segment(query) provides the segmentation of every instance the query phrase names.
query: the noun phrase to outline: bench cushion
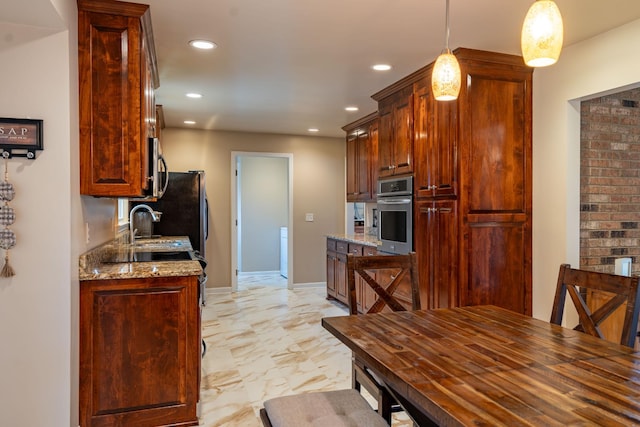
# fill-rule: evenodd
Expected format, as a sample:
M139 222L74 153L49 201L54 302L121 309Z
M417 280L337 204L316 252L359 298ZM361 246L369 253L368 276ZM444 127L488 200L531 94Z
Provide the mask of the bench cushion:
M273 427L353 427L357 426L378 427L388 427L387 423L371 407L358 391L350 389L324 392L304 393L296 395L275 398L265 401L264 406Z

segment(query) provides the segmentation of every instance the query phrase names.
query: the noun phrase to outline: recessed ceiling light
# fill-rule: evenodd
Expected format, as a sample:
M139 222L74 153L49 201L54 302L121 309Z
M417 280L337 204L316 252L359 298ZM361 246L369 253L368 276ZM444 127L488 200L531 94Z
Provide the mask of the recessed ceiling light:
M347 106L345 109L345 110L350 112L354 112L359 110L359 108L355 106Z
M314 133L319 132L319 129L315 128L310 128L309 127L308 132L310 132Z
M196 123L195 121L191 120L186 120L182 123L189 125L192 125Z
M198 93L187 93L186 96L190 98L197 99L202 98L202 95Z
M387 64L377 64L371 67L377 71L387 71L391 69L391 66Z
M189 45L195 48L207 50L216 48L217 46L216 44L210 41L206 40L196 39L198 40L193 40L189 41Z

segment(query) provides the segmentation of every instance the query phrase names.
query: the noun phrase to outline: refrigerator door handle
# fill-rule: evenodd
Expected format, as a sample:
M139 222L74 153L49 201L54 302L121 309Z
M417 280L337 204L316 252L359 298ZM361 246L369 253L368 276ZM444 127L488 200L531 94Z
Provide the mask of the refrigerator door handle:
M204 229L205 235L205 242L208 238L209 230L209 207L208 198L205 197L205 220L204 225L205 231Z
M159 159L159 160L163 165L165 173L165 178L163 186L161 191L158 197L162 197L164 194L167 188L169 181L169 173L167 164L165 158L161 155L160 154Z

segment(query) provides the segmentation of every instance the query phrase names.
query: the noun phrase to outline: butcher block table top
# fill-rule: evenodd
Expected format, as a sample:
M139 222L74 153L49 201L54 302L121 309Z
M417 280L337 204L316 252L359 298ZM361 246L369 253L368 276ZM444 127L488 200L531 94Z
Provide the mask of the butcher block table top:
M353 351L354 355L381 378L406 410L420 426L433 424L445 426L548 426L593 425L621 426L640 425L640 354L629 348L539 320L493 306L474 306L424 311L385 313L324 318L321 325Z

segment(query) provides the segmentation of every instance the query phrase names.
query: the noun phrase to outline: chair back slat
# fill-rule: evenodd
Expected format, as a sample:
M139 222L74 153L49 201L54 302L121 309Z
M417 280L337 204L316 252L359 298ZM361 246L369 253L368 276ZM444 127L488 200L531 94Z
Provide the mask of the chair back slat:
M560 268L550 323L561 325L565 306L566 296L568 292L578 314L579 324L573 329L604 339L600 324L621 306L625 307L623 324L619 343L629 347L634 347L638 332L638 320L640 312L640 278L575 269L571 268L569 264L562 264ZM601 306L592 311L587 304L587 291L604 292L614 295Z
M357 314L356 293L356 276L360 276L369 287L377 294L378 298L372 305L366 313L373 313L380 312L385 306L394 311L405 311L406 309L398 300L395 294L406 276L408 275L411 285L411 306L413 310L420 309L420 299L417 263L415 252L404 255L386 255L356 256L352 254L347 254L347 286L350 314ZM389 270L399 270L397 275L392 276L390 283L382 283L371 276L370 272Z

